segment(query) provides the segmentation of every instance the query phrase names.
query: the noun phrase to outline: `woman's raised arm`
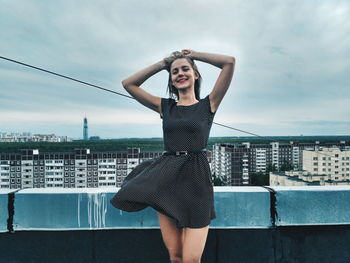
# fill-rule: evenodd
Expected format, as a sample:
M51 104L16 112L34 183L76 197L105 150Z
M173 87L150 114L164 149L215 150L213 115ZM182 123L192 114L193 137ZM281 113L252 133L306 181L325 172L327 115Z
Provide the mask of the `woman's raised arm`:
M126 91L139 102L145 106L161 114L161 97L155 96L149 93L140 87L147 79L164 69L165 69L165 62L166 61L162 60L138 72L123 80L122 84Z
M213 89L209 95L209 98L212 112L216 112L217 108L218 108L230 85L232 78L234 70L235 64L235 58L230 56L223 55L210 53L198 52L191 50L186 49L181 51L182 53L191 57L192 59L208 63L217 67L221 68L220 74L215 84Z

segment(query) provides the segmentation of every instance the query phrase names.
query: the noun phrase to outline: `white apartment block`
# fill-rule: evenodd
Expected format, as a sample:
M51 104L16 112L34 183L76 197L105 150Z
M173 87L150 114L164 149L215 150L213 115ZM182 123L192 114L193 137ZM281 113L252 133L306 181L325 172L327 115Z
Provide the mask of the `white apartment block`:
M57 136L54 134L32 134L28 132L18 133L7 133L1 132L0 135L0 142L68 142L72 141L72 139L67 137L68 136Z
M294 170L298 170L301 162L300 161L300 157L302 156L301 152L300 147L294 146L292 148L292 162L294 169Z
M79 159L75 160L75 187L78 188L86 188L87 186L87 160L85 159Z
M285 172L270 172L269 180L270 184L270 186L297 186L318 185L325 185L326 176L324 175L315 175L310 173L306 171L287 171Z
M275 186L279 185L288 186L311 185L350 185L350 150L346 149L342 150L337 147L316 147L313 149L304 150L302 154L303 156L303 171L277 172L270 172L270 185Z
M116 185L117 171L117 160L115 159L98 159L98 186L101 187L115 187Z
M21 150L21 153L0 154L0 188L20 189L23 188L87 188L110 187L119 187L127 175L141 162L150 159L160 156L162 152L149 152L141 153L139 148L132 148L127 150L132 153L122 152L106 152L90 153L90 149L76 149L74 153L41 153L37 150Z
M279 169L279 143L277 142L274 142L270 143L272 150L272 165L278 169Z
M63 187L64 175L64 160L62 159L56 159L54 160L45 160L44 163L45 186L46 188L50 188L52 187L56 188L59 187Z
M350 150L346 150L342 151L337 147L328 148L320 147L312 152L307 150L303 151L303 170L307 171L313 174L324 174L328 176L327 180L334 181L350 181Z
M21 162L21 168L22 184L22 188L33 188L33 160L25 160Z
M214 144L213 149L213 155L211 168L214 175L227 185L249 185L249 152L248 145L228 144Z
M0 188L6 188L4 187L10 184L10 161L5 160L1 160L0 163Z
M259 172L265 172L267 167L267 149L265 148L256 148L255 155L256 167L256 171Z

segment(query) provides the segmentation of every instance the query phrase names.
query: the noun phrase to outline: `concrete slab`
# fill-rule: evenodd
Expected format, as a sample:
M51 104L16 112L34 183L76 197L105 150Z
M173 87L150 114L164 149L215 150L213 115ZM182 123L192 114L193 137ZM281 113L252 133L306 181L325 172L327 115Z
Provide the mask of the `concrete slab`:
M277 187L270 187L276 191L276 207L277 215L276 226L290 226L313 225L343 225L350 224L350 186L308 186L284 187L281 186Z
M15 202L15 210L13 227L15 231L22 230L67 230L108 229L136 229L159 228L158 218L156 213L152 208L148 208L139 212L133 213L125 212L117 209L112 206L109 201L118 189L102 188L100 189L64 189L56 190L44 189L28 189L22 190L16 193ZM217 215L217 219L212 221L211 227L216 228L267 228L271 226L270 213L270 199L268 190L259 187L215 187L215 203Z
M111 205L109 201L115 193L113 190L100 188L102 189L62 189L58 190L40 189L26 189L16 193L15 202L14 230L80 230L99 229L122 228L158 228L158 222L155 212L151 209L146 209L140 212L134 213L128 213L116 209Z
M211 226L213 228L268 228L272 226L270 214L270 193L265 189L261 187L249 187L242 186L240 187L214 187L215 195L215 206L217 215L216 219L212 221Z

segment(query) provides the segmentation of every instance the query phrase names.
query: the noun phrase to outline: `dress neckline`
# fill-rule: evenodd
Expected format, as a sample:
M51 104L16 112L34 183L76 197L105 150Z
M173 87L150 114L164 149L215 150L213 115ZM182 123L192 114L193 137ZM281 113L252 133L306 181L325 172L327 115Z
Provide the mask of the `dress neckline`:
M189 105L178 105L176 101L175 106L180 107L189 107L197 104L201 101L199 99L199 101L193 104Z

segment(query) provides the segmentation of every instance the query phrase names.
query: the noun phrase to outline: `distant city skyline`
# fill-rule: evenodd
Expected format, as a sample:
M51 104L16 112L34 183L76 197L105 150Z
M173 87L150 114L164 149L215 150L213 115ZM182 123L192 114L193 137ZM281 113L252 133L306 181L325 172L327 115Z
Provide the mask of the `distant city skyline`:
M344 0L298 1L284 1L270 0L264 1L222 0L219 5L212 1L133 1L72 1L46 2L13 0L1 2L0 17L0 29L4 39L0 43L1 55L89 82L128 95L121 85L123 79L143 68L160 60L175 50L186 48L235 56L237 63L233 81L215 116L215 122L264 136L286 135L350 135L350 77L350 26L347 15L350 11L350 2ZM14 64L0 58L0 129L5 132L26 131L40 133L64 135L77 139L82 137L81 120L87 115L90 135L103 138L162 137L162 121L158 113L147 108L134 100L99 90ZM201 99L210 93L219 73L215 67L199 62L198 66L203 78ZM142 88L157 96L166 97L167 72L163 71L146 81ZM209 136L245 136L245 134L214 124Z

